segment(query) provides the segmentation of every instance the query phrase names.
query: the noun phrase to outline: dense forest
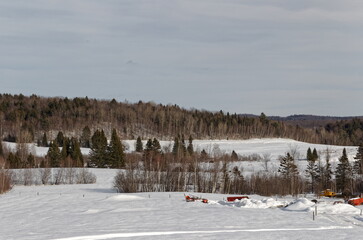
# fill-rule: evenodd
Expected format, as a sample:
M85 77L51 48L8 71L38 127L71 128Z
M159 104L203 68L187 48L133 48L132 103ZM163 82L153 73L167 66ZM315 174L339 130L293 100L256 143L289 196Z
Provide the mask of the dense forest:
M345 120L334 122L318 128L304 128L298 125L293 125L270 119L263 114L258 117L241 116L235 113L213 112L193 109L188 110L175 105L164 105L141 101L137 103L119 102L114 99L110 100L101 100L86 98L39 97L35 95L27 96L22 95L0 94L0 133L3 140L21 142L39 142L46 132L48 139L54 139L59 131L80 139L83 128L88 127L93 133L98 129L103 129L108 139L111 138L112 129L116 129L122 139L135 139L139 136L144 139L156 137L162 140L170 140L179 135L191 136L195 139L240 139L272 137L289 138L305 142L344 145L360 145L363 138L363 121L359 119Z

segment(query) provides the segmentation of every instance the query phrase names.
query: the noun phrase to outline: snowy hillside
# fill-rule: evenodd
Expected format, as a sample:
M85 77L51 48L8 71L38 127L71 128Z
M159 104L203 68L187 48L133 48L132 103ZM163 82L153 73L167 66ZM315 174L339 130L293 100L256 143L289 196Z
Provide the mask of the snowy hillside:
M346 204L333 205L329 199L320 199L318 205L318 216L313 220L314 203L304 198L296 200L291 198L267 198L259 196L252 196L248 199L231 203L223 201L226 195L214 194L196 194L209 200L208 204L197 202L185 202L184 193L154 193L118 194L112 188L112 182L116 170L98 169L91 169L97 176L97 183L88 185L28 186L17 186L10 192L0 196L0 239L35 240L73 240L128 239L320 239L333 235L335 240L344 239L358 239L363 233L363 217L359 215L362 208L355 208ZM289 204L288 208L278 208Z

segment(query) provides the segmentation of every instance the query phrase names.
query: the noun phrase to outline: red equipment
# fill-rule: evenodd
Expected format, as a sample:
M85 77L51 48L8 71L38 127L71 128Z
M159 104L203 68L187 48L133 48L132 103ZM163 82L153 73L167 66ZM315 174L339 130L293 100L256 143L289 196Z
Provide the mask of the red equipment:
M348 204L350 204L354 206L357 206L363 204L363 198L359 198L360 197L356 198L353 198L348 200Z
M186 202L190 202L199 201L203 203L208 203L208 201L209 200L198 197L194 196L190 195L192 196L187 195L186 197L185 195L186 201Z
M236 200L246 199L250 199L249 198L248 196L238 196L234 197L227 197L227 201L230 202L232 202Z

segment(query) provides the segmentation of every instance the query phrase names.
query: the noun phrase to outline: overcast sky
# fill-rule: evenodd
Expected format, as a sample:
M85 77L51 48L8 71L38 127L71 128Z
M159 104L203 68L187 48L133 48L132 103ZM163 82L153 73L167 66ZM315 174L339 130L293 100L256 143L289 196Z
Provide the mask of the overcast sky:
M291 114L309 114L342 116L363 115L363 1L357 0L303 0L107 0L2 0L0 4L0 92L25 95L36 94L42 96L85 97L134 102L141 100L165 104L176 104L183 107L235 113L245 113L287 116Z

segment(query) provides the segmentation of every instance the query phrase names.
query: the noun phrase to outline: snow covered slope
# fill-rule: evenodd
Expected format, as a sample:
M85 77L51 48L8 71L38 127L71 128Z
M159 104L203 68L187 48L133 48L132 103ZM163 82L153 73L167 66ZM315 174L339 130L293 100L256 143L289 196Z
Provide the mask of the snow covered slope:
M363 218L359 215L360 210L344 204L335 206L328 202L319 204L317 218L313 222L312 215L312 203L306 199L301 200L268 198L257 196L250 196L250 200L244 202L226 203L222 201L227 195L213 194L197 194L210 200L210 205L199 202L185 202L184 193L154 193L118 194L112 188L112 181L116 170L100 169L91 169L97 176L97 183L89 185L33 186L26 187L17 186L10 192L0 196L0 239L35 240L48 240L52 239L65 240L128 239L323 239L327 235L334 236L334 240L347 239L359 239L363 233ZM286 211L275 206L287 203L294 201ZM325 211L328 205L335 211Z

